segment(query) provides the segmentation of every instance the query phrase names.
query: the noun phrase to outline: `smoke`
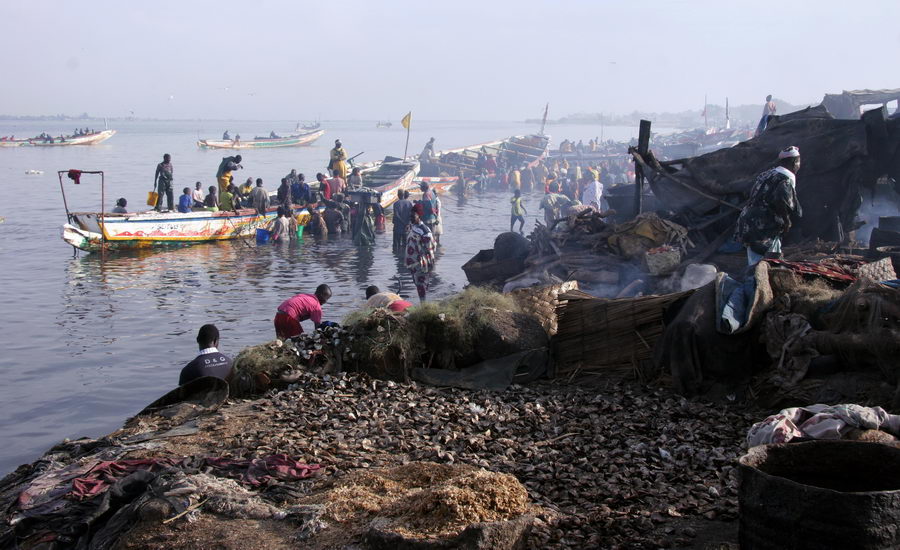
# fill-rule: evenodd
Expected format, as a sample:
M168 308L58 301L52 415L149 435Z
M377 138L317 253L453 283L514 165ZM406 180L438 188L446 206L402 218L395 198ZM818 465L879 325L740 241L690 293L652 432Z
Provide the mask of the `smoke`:
M900 215L900 197L890 184L879 182L873 195L863 194L862 203L857 214L857 218L866 223L855 232L855 241L864 244L868 244L871 235L872 229L878 226L879 217Z

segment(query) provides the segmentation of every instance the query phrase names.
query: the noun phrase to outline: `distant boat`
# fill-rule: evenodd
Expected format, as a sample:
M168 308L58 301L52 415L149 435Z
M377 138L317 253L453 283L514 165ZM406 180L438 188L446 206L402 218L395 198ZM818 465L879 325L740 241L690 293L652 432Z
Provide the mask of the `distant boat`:
M392 126L392 122L388 121L378 121L376 124L376 128L391 128Z
M200 140L196 143L200 148L223 149L244 149L285 147L304 146L310 144L325 134L325 130L318 130L292 134L276 138L258 137L248 140Z
M298 123L296 130L312 131L317 130L321 127L320 121L315 122L310 124L302 124Z
M0 147L34 146L45 147L71 146L78 145L95 145L103 142L115 135L116 130L105 130L98 132L77 136L65 136L61 139L58 137L52 137L52 141L37 137L33 138L8 140L10 139L0 140Z

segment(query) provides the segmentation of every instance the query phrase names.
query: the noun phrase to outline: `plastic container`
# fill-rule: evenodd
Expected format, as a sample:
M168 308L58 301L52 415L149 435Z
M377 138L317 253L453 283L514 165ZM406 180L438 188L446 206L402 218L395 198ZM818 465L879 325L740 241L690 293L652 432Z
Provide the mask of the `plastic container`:
M296 234L298 239L302 239L304 231L304 227L306 226L298 226L298 228Z
M259 228L256 231L256 242L259 244L265 244L269 242L271 235L270 231L265 229Z
M147 205L150 206L156 206L158 199L158 193L155 191L150 191L149 193L148 191Z

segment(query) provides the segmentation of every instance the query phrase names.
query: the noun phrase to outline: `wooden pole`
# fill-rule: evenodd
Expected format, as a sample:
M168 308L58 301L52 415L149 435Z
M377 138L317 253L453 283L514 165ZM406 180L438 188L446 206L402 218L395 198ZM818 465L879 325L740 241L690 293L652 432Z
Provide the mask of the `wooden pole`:
M635 162L635 190L634 215L638 216L642 211L643 173L643 169L640 163ZM646 155L649 149L651 122L646 120L641 120L640 123L638 143L638 152L642 157Z
M106 250L105 223L104 211L105 209L105 175L103 171L100 171L101 179L101 205L100 218L101 240L101 262L104 258Z
M549 103L548 102L545 106L545 110L543 114L542 122L541 126L540 135L543 136L545 135L545 128L547 120L549 107Z
M407 126L407 133L406 142L403 159L406 160L408 151L408 147L410 134L411 124L411 118L410 116L410 120Z

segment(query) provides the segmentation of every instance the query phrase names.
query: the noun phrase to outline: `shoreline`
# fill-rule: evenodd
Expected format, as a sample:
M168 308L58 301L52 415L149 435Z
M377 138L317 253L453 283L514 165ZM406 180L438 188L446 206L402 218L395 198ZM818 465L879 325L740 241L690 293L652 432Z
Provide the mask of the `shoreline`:
M325 478L339 479L356 469L385 468L418 461L469 465L514 476L527 488L531 503L546 510L535 522L528 547L570 547L617 543L660 545L665 541L684 547L707 531L724 542L737 541L737 481L733 464L742 451L743 435L753 420L751 415L680 397L666 389L630 382L583 387L547 382L512 387L504 392L447 389L377 380L361 374L322 375L303 372L289 388L252 399L231 399L219 409L186 422L150 416L97 440L76 440L56 446L34 463L21 466L0 482L0 493L8 510L12 482L45 463L54 450L69 449L72 463L100 450L120 447L140 436L156 435L187 424L194 433L144 440L152 446L127 452L122 458L134 459L221 456L242 459L281 453L324 466Z

